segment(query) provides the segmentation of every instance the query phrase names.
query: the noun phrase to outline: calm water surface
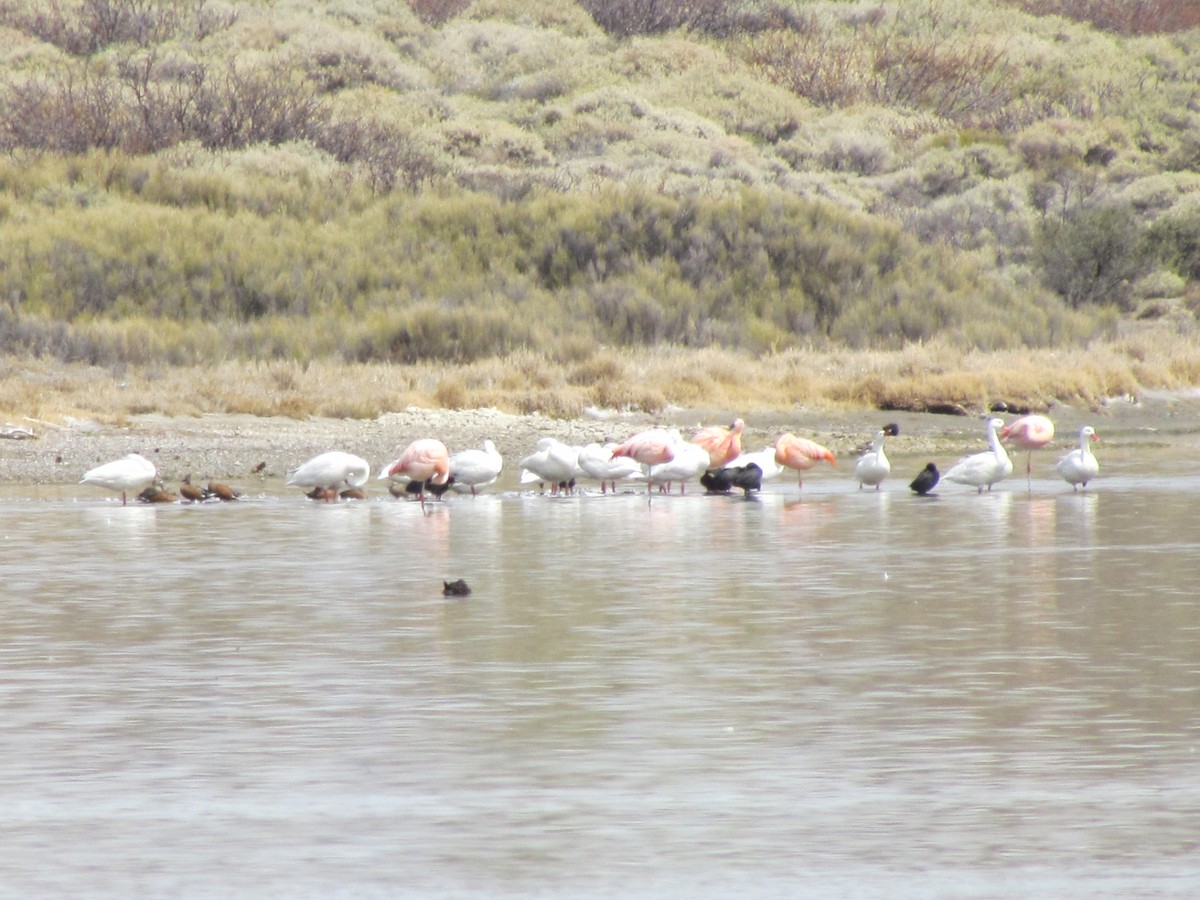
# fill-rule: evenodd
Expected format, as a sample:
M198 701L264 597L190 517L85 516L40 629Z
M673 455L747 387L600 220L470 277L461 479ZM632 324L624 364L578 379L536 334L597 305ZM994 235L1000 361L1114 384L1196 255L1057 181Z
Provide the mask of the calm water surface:
M1195 527L1200 480L1180 459L1106 456L1103 477L1084 495L1051 480L1009 481L987 496L951 484L935 498L912 498L897 477L880 494L856 491L846 475L773 483L760 498L496 495L455 498L430 512L387 498L329 506L278 493L227 506L122 507L86 488L0 491L0 847L0 894L7 896L506 896L1191 897L1200 895L1200 531ZM464 577L475 591L467 600L443 599L441 581Z

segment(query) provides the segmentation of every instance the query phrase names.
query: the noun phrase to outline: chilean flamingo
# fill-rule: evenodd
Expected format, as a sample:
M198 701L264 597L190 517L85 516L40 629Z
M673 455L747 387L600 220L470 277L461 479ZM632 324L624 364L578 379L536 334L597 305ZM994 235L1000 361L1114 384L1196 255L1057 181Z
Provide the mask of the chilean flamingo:
M1000 436L1002 441L1027 452L1027 486L1031 491L1031 462L1032 452L1045 446L1053 439L1055 431L1054 425L1050 419L1042 415L1032 414L1021 417L1001 429Z
M925 467L914 479L910 484L910 489L919 495L926 495L936 486L940 478L940 474L934 462L930 462Z
M882 482L890 472L890 462L884 452L883 445L886 436L894 436L899 434L899 426L893 423L889 423L881 430L877 432L872 447L859 458L855 470L855 476L859 482L859 490L865 485L874 486L878 491Z
M127 505L127 493L136 493L153 484L157 477L157 470L153 463L137 453L131 453L122 458L94 468L86 472L81 480L80 484L90 484L121 493L122 505Z
M709 426L701 429L691 438L691 443L702 447L708 452L710 459L709 467L714 469L727 466L742 453L741 437L745 422L740 418L736 418L729 428L718 426Z
M1077 490L1081 484L1086 490L1086 484L1098 474L1099 464L1090 447L1090 442L1100 440L1092 426L1084 426L1080 431L1078 448L1072 450L1058 461L1055 467L1061 476Z
M803 472L810 469L823 459L836 466L836 456L824 446L805 438L798 437L791 433L785 433L777 439L775 447L775 461L783 466L797 470L800 474L799 487L803 487Z
M359 489L369 480L370 468L366 460L353 454L340 451L331 451L312 458L301 466L289 473L285 485L320 489L317 499L324 499L327 503L337 499L338 491L342 485Z
M424 486L430 484L441 486L446 485L450 476L449 463L449 454L445 445L442 441L432 438L423 438L411 442L397 459L385 466L378 479L394 479L406 477L411 481L420 482L423 487L417 496L424 510Z
M987 434L990 450L964 457L942 476L944 480L977 487L977 493L982 493L985 487L990 491L993 484L1007 477L1012 473L1013 466L1012 462L997 436L997 430L1003 427L1003 420L994 417L987 422Z
M673 461L675 454L675 435L666 429L656 428L637 433L612 449L612 458L628 457L641 465L648 478L651 467ZM648 494L652 488L648 480L647 487Z
M449 458L449 468L451 477L459 484L469 487L472 496L476 496L476 489L495 483L503 467L503 459L492 440L488 439L483 442L483 449L472 448L457 452Z

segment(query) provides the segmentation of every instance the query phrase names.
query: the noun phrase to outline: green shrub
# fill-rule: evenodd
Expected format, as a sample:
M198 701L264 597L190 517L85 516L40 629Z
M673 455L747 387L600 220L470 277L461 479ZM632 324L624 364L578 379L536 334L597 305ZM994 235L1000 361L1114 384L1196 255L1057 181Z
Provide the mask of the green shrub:
M1076 308L1086 304L1114 304L1124 309L1132 307L1131 284L1148 271L1152 262L1152 253L1137 217L1127 205L1104 204L1085 208L1065 217L1046 217L1035 235L1035 253L1042 270L1044 283Z

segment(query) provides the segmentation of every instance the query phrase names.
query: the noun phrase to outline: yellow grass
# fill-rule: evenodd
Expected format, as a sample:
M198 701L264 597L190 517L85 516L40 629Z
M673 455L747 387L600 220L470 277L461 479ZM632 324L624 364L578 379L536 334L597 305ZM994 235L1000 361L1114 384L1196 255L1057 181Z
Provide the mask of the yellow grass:
M6 423L38 420L61 423L73 417L116 423L137 414L196 415L207 413L366 418L412 406L427 408L496 408L509 412L572 418L589 406L656 413L670 405L714 411L785 411L799 407L839 410L886 408L921 410L943 402L981 410L997 400L1043 410L1060 403L1088 406L1145 389L1178 389L1200 384L1200 339L1152 327L1129 336L1087 348L986 352L963 350L938 342L892 351L795 351L755 358L721 349L595 350L576 362L558 363L531 351L460 366L440 364L395 365L379 364L229 362L205 368L152 366L114 369L17 358L0 359L0 415Z

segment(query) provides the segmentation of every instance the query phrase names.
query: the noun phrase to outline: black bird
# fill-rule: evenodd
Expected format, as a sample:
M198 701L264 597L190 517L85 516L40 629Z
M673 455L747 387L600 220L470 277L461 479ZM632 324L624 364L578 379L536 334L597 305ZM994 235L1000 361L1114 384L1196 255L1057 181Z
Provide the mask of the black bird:
M751 463L744 466L728 467L707 470L700 478L701 485L710 493L730 493L735 487L744 490L744 496L749 497L750 491L761 491L762 471L756 463Z
M936 486L940 478L940 474L935 464L931 461L916 477L910 484L910 488L919 495L926 495Z
M705 488L707 493L716 493L727 494L731 492L733 485L732 477L728 468L707 469L699 479L701 486Z
M443 581L443 596L450 596L461 597L470 595L471 590L467 583L462 578L452 582Z
M425 481L411 480L404 485L404 493L415 496L420 496L424 493L430 494L440 500L453 484L455 480L454 476L450 476L444 484L437 484L431 480ZM394 496L400 496L393 491Z

